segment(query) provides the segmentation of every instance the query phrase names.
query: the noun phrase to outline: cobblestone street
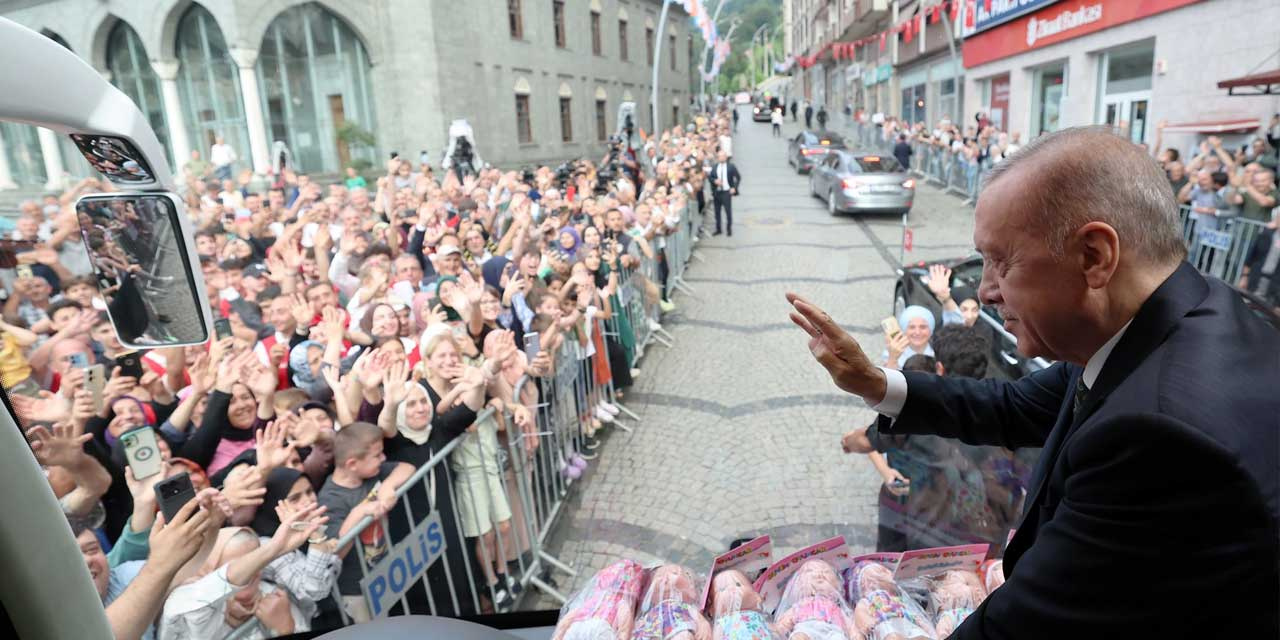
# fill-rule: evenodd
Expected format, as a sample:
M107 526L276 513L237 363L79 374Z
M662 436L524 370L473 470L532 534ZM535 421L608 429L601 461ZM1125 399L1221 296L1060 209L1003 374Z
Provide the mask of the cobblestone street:
M580 572L575 580L556 573L557 587L568 595L597 569L620 557L646 562L679 561L700 572L735 539L771 533L776 557L835 534L844 534L855 552L874 549L879 478L865 458L843 455L838 438L849 428L867 423L874 415L861 401L838 390L808 352L804 333L790 322L784 292L794 290L827 310L877 356L885 346L878 322L890 313L902 234L900 216L830 217L822 200L808 196L807 179L786 164L786 140L800 129L788 120L782 138L771 138L769 124L752 122L745 108L734 145L742 177L741 196L735 199L734 235L702 239L685 277L696 296L676 295L677 310L662 320L677 341L673 350L654 345L641 362L643 374L624 402L644 419L631 433L609 429L600 456L574 488L546 550ZM907 262L962 255L971 251L972 211L953 196L921 184L908 223L914 234L914 251L904 254ZM525 599L525 608L557 607L548 597Z

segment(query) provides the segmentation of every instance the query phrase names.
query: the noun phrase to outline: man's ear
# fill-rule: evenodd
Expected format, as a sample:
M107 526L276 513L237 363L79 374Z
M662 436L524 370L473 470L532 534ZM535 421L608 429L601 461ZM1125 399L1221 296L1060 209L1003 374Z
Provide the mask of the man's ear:
M945 368L941 362L935 362L935 369L937 376L945 376Z

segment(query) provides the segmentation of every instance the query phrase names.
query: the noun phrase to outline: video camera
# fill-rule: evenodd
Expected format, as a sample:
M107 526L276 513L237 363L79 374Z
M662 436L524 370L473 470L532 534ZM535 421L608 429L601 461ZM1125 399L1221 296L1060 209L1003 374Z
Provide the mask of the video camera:
M442 168L446 170L453 169L459 181L463 181L466 176L478 174L477 167L483 166L474 148L474 131L464 118L451 122L449 129L449 144L442 161Z

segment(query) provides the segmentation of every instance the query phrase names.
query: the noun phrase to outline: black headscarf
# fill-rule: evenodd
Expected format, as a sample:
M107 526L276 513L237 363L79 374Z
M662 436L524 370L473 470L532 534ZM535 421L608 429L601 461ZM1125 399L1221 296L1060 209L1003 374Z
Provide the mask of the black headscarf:
M259 536L272 537L281 524L274 508L286 498L294 485L298 480L306 477L304 473L287 467L277 467L267 474L265 485L266 492L263 498L263 503L258 507L252 520L250 526Z

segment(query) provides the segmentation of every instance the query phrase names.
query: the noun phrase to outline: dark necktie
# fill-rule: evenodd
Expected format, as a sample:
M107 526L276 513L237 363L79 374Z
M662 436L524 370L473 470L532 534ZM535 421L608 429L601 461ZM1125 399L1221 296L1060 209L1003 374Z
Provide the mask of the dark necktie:
M1082 375L1078 380L1074 393L1073 402L1073 418L1078 417L1085 399L1089 390L1084 381Z

